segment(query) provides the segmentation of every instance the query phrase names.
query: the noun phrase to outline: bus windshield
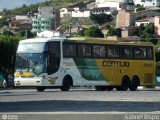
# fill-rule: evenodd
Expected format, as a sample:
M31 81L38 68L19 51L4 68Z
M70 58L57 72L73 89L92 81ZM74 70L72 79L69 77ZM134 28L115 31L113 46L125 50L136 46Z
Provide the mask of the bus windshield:
M46 43L40 42L38 43L21 43L19 44L17 52L20 53L43 53L41 52L45 51L45 46L44 48L45 44Z
M46 71L45 67L46 63L45 65L46 61L46 56L42 53L17 53L16 62L16 71L19 72L23 72L21 71L26 72L32 72L36 74L41 74L41 73Z

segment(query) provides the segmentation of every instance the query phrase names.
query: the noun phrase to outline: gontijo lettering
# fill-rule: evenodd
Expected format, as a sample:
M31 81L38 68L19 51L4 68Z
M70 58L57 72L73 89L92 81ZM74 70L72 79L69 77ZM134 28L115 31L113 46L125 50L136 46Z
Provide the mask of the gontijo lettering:
M103 66L110 67L129 67L129 62L127 61L103 61Z

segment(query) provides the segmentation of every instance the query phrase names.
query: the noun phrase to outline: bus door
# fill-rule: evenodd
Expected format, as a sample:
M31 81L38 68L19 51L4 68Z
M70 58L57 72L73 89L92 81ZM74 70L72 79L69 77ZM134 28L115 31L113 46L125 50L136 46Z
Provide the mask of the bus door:
M48 53L47 68L47 72L48 74L52 74L58 71L60 64L60 42L49 42L48 45Z

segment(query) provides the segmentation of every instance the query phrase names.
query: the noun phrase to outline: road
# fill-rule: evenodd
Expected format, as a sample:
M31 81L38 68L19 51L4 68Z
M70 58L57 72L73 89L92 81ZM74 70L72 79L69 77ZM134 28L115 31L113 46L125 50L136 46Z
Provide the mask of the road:
M34 115L36 119L45 119L43 118L46 114L50 118L57 118L56 120L61 119L63 113L63 120L69 120L72 118L79 120L84 117L88 116L91 120L100 120L106 118L110 119L111 116L120 119L127 119L131 118L130 114L135 114L135 116L141 114L144 119L146 115L150 115L149 117L153 115L158 115L156 117L160 120L160 88L158 89L151 89L139 90L134 92L130 91L96 91L93 89L73 89L68 92L63 92L58 89L48 89L43 92L38 92L34 89L14 89L0 90L0 114L4 115L5 112L8 116L9 114L12 119L17 115L18 119L23 119L28 120L28 114L33 117L32 119L34 120ZM73 115L67 115L71 113ZM100 116L98 118L95 116ZM1 115L0 118L1 120Z

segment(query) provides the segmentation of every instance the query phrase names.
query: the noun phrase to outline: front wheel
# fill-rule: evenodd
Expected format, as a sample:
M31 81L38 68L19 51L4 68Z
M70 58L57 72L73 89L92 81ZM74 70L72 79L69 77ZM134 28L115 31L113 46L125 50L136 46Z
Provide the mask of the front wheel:
M45 87L36 87L36 90L39 92L43 92L45 89Z
M63 91L69 91L70 87L71 89L72 83L72 78L68 76L66 76L63 81L63 83L61 87L59 88Z

